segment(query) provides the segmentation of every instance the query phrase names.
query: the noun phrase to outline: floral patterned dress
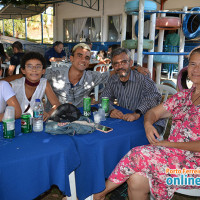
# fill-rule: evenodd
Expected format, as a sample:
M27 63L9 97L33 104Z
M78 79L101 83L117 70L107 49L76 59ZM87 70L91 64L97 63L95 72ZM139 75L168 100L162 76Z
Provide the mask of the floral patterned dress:
M175 191L180 188L196 188L200 189L200 184L195 186L187 185L181 185L167 184L166 179L171 180L176 177L180 178L182 174L172 173L166 173L166 168L173 169L178 169L183 170L183 168L190 169L198 169L200 166L200 153L183 150L178 149L159 146L147 145L143 146L136 147L131 150L123 157L114 170L108 179L111 181L118 184L125 182L129 177L131 175L135 173L146 177L149 179L150 187L151 192L154 197L159 200L171 199ZM170 134L168 141L173 142L187 142L191 141L200 140L200 105L197 106L193 105L191 98L192 96L193 88L188 90L184 90L176 94L169 99L164 103L164 107L172 114L172 124ZM189 177L193 177L195 178L200 177L200 169L199 173L183 174L185 176L182 178Z

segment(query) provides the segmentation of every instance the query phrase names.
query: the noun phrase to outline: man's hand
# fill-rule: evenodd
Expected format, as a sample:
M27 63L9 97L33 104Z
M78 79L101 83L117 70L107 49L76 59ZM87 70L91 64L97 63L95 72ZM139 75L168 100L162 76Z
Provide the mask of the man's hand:
M122 112L116 109L113 109L110 113L110 117L113 118L123 119L124 115Z
M123 118L123 120L131 122L136 120L139 119L140 115L141 114L133 113L127 113L129 114L125 114Z
M151 74L149 70L147 70L149 69L144 67L138 66L137 69L138 72L144 75L150 75L151 77Z
M159 134L155 128L154 126L150 125L146 126L145 127L146 136L150 144L154 144L160 142L154 137L157 136L155 137L160 138Z
M50 116L50 114L46 112L44 112L43 116L43 120L46 121L47 121Z

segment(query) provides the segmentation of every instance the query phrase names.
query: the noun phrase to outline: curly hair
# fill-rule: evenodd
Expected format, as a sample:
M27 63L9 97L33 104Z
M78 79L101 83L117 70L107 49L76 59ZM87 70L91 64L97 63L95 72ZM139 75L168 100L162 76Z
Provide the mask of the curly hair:
M21 60L21 68L24 69L25 69L25 65L27 61L34 59L36 59L40 61L41 61L42 65L43 65L43 69L46 69L46 61L43 55L37 52L29 52L25 54L24 55Z

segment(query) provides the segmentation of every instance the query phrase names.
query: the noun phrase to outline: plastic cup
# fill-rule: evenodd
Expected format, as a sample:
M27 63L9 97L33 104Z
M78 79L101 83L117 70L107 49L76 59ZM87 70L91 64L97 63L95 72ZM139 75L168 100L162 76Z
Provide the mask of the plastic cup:
M101 117L98 111L97 112L93 112L94 122L95 123L99 123L101 121Z
M105 121L106 120L105 115L105 110L101 108L98 110L100 117L100 121Z
M13 106L7 106L4 114L3 121L10 120L14 120L15 118L15 110Z

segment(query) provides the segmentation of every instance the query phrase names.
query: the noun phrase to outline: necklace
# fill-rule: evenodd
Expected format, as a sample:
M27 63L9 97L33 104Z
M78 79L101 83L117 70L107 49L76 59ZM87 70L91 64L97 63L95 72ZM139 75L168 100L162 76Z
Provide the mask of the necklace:
M200 94L193 102L193 104L200 98Z
M38 86L40 82L40 80L37 82L33 83L31 82L27 79L25 79L25 84L29 85L30 86Z

